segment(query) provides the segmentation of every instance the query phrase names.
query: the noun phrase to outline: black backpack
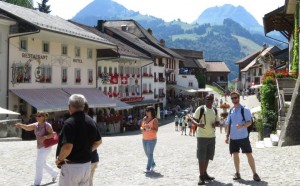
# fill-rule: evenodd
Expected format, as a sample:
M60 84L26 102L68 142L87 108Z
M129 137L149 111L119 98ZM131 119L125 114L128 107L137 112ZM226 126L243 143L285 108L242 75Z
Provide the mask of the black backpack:
M248 128L247 126L248 134L249 137L250 132L253 131L253 126L254 124L252 116L251 118L251 124ZM242 105L241 112L241 114L244 122L245 121L246 122L244 114L244 108ZM229 115L230 119L229 126L229 130L228 128L229 131L229 135L230 133L231 120L231 116ZM229 112L229 113L230 115L231 114L232 108L231 108Z
M206 125L206 120L204 112L205 110L204 106L201 106L200 109L200 114L199 121L202 117L204 113L204 119ZM217 109L215 107L211 107L214 109L216 117L217 117L218 113Z

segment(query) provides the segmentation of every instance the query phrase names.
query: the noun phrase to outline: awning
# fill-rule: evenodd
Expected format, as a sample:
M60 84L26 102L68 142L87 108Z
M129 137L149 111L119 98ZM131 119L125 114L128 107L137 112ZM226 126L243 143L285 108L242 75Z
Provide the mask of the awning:
M104 95L101 91L96 88L63 88L62 90L66 92L66 93L70 95L73 94L80 94L84 95L88 102L90 108L101 108L110 107L114 107L117 105L115 101L108 97Z
M113 100L116 104L117 105L112 108L115 110L122 110L129 109L133 108L133 106L119 100Z
M253 88L254 88L254 89L263 87L263 85L261 84L257 84L259 85L254 85L250 87Z
M11 89L10 91L37 109L37 111L53 112L54 111L63 111L68 110L68 103L69 95L61 89L57 88L50 88L48 89Z
M5 109L1 107L0 108L0 114L4 114L15 115L19 115L21 114L10 110Z
M159 104L162 103L157 101L157 100L142 100L144 101L133 102L127 103L129 104L136 107L139 106L147 106L155 104Z
M210 88L205 88L197 89L193 89L186 87L185 87L178 85L169 85L176 89L184 91L191 93L202 92L209 92L214 91Z

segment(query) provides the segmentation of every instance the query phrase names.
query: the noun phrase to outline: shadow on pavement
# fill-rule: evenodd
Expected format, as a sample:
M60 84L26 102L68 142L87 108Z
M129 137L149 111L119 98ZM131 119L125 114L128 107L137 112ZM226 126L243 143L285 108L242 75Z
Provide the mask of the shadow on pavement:
M247 180L241 179L237 181L239 183L245 185L255 185L264 186L268 186L268 183L264 181L257 182L253 180Z
M216 180L214 180L212 181L206 182L205 185L218 186L233 186L233 184L231 183L223 183Z
M56 184L56 182L51 182L43 184L40 186L46 186Z
M151 178L155 179L164 177L161 173L157 172L149 172L151 173L146 173L145 176Z

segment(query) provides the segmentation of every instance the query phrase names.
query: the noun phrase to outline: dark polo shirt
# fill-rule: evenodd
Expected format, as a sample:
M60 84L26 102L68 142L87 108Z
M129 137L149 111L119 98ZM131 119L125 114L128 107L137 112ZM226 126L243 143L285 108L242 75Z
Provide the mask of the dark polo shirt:
M83 112L75 112L65 121L61 132L59 135L59 142L57 148L56 155L58 156L59 153L63 144L68 143L73 144L73 148L70 155L65 158L73 162L80 163L86 163L91 161L91 154L92 146L95 141L101 140L101 136L99 131L94 120Z

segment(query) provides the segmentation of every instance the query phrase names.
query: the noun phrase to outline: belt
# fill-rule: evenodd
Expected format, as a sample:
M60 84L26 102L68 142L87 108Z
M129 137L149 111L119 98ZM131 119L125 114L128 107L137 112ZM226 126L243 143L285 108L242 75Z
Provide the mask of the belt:
M60 169L62 165L67 164L81 164L79 163L68 160L65 160L61 162L60 161L59 165L56 166Z

